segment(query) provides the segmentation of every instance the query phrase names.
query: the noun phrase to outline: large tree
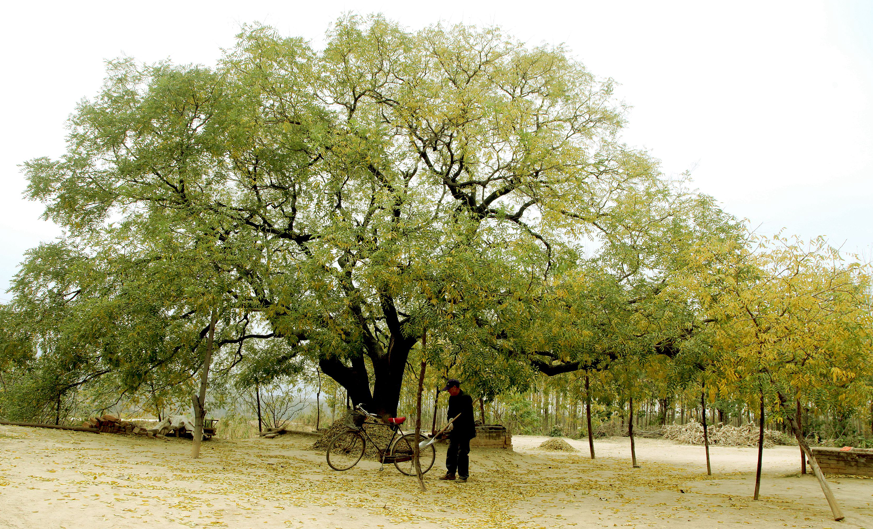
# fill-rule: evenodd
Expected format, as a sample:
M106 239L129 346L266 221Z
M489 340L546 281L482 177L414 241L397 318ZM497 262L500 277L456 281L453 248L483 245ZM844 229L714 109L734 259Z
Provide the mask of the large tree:
M483 343L503 339L508 331L489 307L510 302L535 304L554 272L580 260L580 239L607 231L618 240L632 208L647 208L645 190L657 188L657 164L617 142L623 108L613 100L611 81L596 79L561 48L529 48L492 29L436 26L412 33L380 17L349 17L337 21L323 50L316 51L300 39L283 38L267 27L249 27L215 68L163 64L139 65L131 60L110 61L105 86L96 97L82 102L71 119L67 154L56 160L41 158L26 163L30 197L45 203L47 217L64 226L75 245L105 249L121 230L138 243L178 237L186 248L201 238L234 249L235 259L221 261L222 308L258 320L267 335L286 341L272 361L280 365L303 353L317 359L323 371L345 387L352 399L382 413L395 414L407 356L427 325L457 342L472 336ZM180 268L179 282L195 281Z

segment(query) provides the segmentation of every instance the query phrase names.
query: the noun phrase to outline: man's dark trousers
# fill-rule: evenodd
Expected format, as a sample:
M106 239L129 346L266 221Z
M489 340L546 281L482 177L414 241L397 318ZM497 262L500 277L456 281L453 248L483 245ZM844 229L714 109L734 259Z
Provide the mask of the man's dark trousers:
M467 437L459 437L461 438L450 437L450 442L447 455L446 464L447 470L449 474L456 474L463 479L467 479L469 475L469 461L470 443L471 439Z

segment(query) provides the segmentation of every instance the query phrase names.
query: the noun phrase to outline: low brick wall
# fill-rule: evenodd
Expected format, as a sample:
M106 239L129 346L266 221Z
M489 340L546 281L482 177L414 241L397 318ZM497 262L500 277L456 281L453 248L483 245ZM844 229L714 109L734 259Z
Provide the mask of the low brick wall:
M497 448L512 449L512 445L511 434L501 425L477 425L476 430L477 436L471 440L471 448Z
M853 449L844 451L839 448L812 448L812 451L820 467L825 474L836 474L855 475L873 477L873 449Z

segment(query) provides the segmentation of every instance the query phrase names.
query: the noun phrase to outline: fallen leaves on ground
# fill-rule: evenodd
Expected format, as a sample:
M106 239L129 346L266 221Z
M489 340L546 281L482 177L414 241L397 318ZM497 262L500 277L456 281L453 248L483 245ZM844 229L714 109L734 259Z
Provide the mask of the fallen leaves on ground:
M75 446L77 433L49 431L34 433L17 430L14 437L3 437L0 449L23 460L8 457L0 462L0 474L8 484L3 493L15 492L20 497L41 494L53 508L77 502L86 508L139 522L171 517L176 525L245 527L257 519L259 527L315 527L329 520L330 527L359 527L394 526L529 529L544 527L611 527L615 525L661 526L687 524L749 508L765 509L768 519L791 521L805 515L823 521L820 507L754 502L720 493L703 471L647 462L642 469L632 469L626 460L594 459L575 453L516 452L498 449L473 451L470 480L466 483L437 480L445 449L441 446L436 467L426 476L427 492L420 492L415 478L402 475L393 467L365 460L347 472L335 472L326 465L323 451L312 450L312 438L290 435L271 440L255 439L232 441L213 440L203 445L200 460L190 459L190 441L178 440L162 443L136 437L102 436L89 441L89 447ZM314 519L301 519L301 512Z

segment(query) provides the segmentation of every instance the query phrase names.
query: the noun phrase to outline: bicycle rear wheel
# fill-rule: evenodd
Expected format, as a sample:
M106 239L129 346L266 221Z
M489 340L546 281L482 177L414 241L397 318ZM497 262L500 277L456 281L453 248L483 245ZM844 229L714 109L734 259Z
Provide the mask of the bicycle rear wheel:
M406 475L415 476L416 472L413 462L413 452L416 442L414 433L404 435L394 443L390 453L394 460L394 464L400 472ZM433 466L435 459L435 449L432 444L420 449L419 460L422 474L427 473ZM425 440L423 437L418 440Z
M358 432L350 431L346 431L338 435L332 440L327 449L326 456L328 465L333 469L339 471L345 471L355 466L362 457L365 451L365 440Z

